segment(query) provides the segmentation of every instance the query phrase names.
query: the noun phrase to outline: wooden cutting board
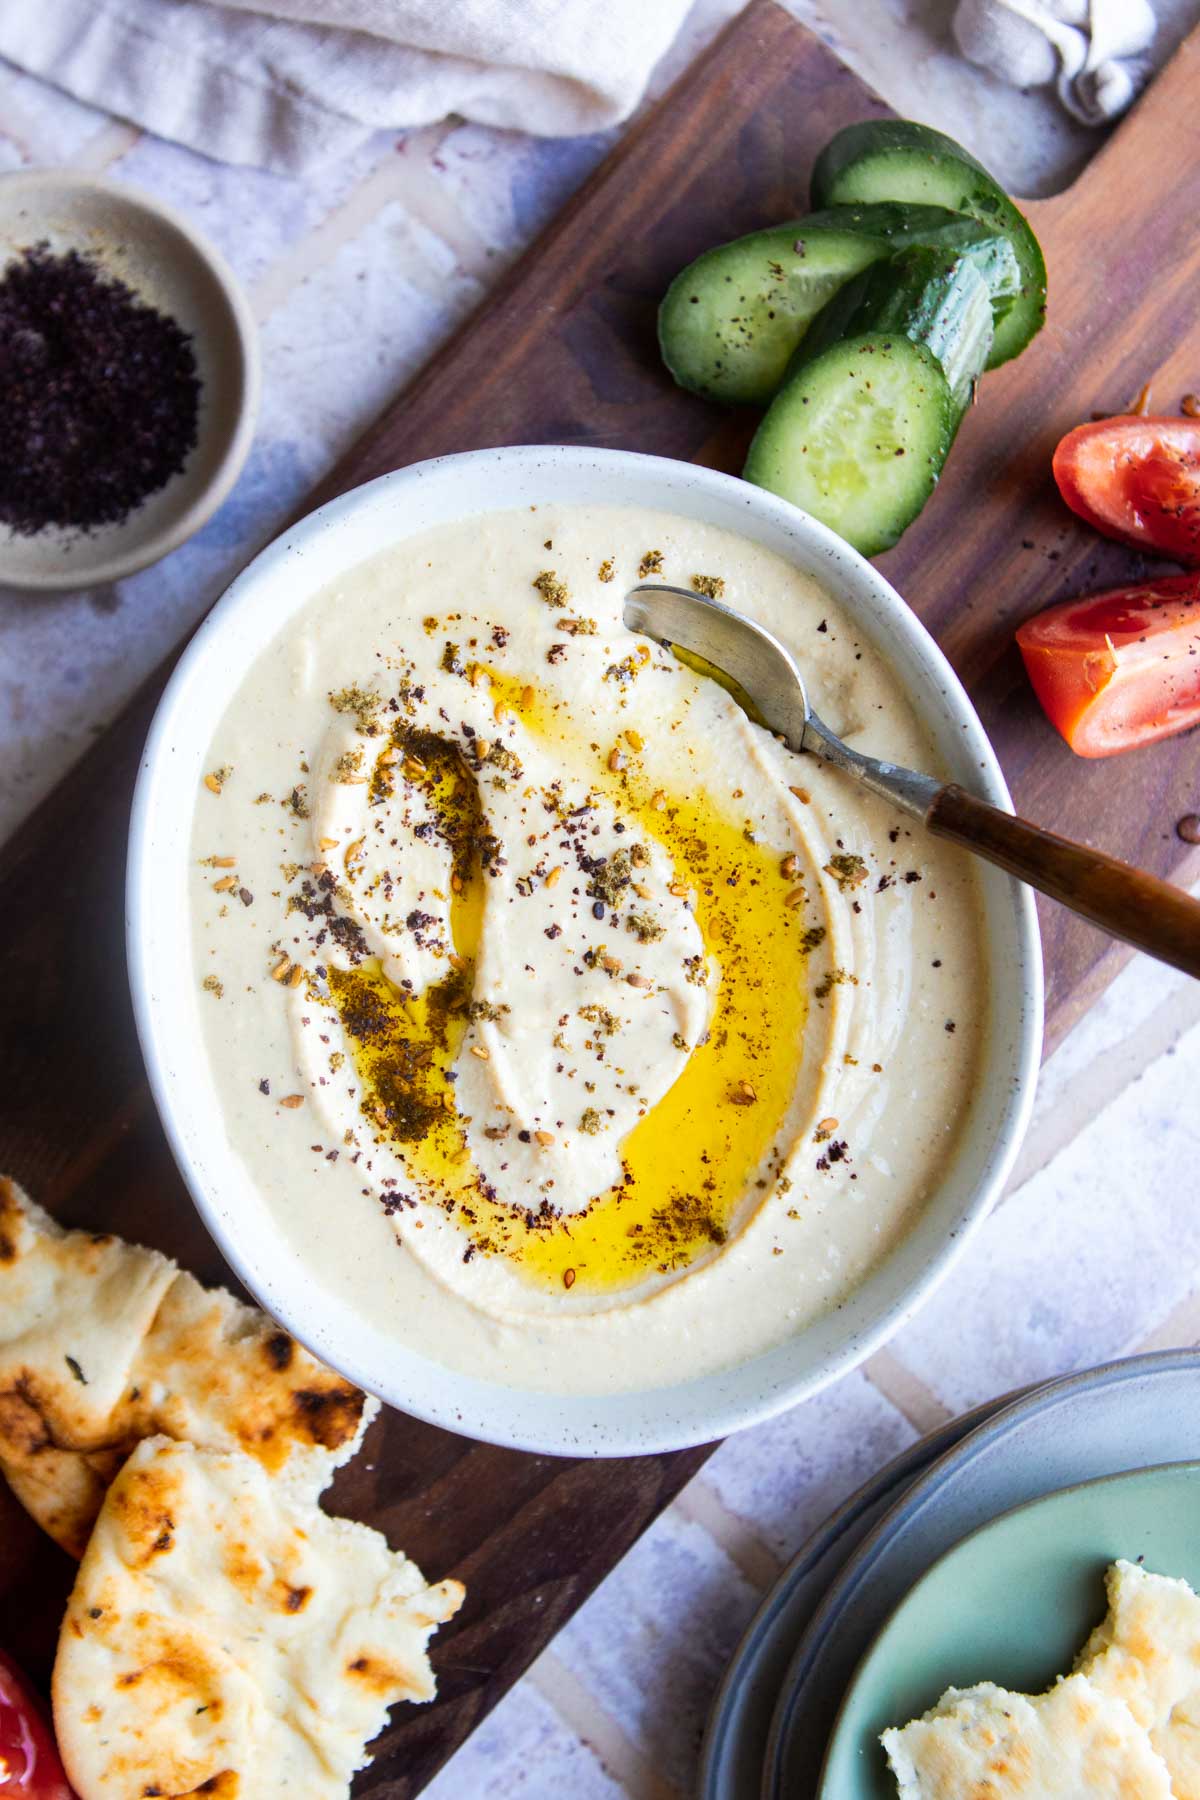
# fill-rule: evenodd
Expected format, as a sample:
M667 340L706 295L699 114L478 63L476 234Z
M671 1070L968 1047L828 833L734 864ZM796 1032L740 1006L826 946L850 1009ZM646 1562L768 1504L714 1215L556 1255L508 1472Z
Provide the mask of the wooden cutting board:
M1059 433L1096 410L1120 410L1152 378L1161 411L1200 386L1200 106L1200 34L1195 34L1068 194L1029 208L1048 255L1050 322L1027 356L987 379L933 503L882 567L939 637L973 693L1021 805L1034 817L1182 880L1200 874L1200 856L1176 838L1174 820L1200 807L1200 734L1100 765L1073 760L1037 712L1010 644L1014 622L1043 603L1142 572L1137 558L1078 527L1055 497L1048 469ZM427 456L485 445L546 441L622 446L736 469L753 421L720 412L672 387L655 354L655 303L675 271L708 244L803 211L812 157L841 124L887 110L816 40L769 0L755 0L665 100L625 139L484 306L322 484L313 505L386 470ZM184 1192L149 1101L126 991L122 938L125 832L133 777L164 667L6 850L2 879L0 1167L23 1181L66 1223L108 1228L168 1251L208 1282L230 1279ZM456 1573L470 1589L463 1615L438 1641L439 1700L430 1708L402 1708L356 1792L393 1800L414 1796L700 1464L706 1450L616 1462L559 1461L484 1447L390 1413L334 1489L334 1508L373 1522L435 1577ZM71 1568L0 1489L0 1641L41 1677L48 1671ZM1059 1037L1113 975L1123 954L1062 912L1044 910L1051 1038Z

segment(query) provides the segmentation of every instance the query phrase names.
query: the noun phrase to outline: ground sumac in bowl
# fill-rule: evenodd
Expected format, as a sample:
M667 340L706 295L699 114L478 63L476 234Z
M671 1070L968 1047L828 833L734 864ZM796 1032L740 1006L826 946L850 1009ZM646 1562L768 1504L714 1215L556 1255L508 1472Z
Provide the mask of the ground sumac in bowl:
M200 384L190 338L175 320L154 309L90 258L73 249L59 255L44 244L27 249L0 273L0 522L19 535L31 535L49 527L87 530L118 523L180 471L196 442Z

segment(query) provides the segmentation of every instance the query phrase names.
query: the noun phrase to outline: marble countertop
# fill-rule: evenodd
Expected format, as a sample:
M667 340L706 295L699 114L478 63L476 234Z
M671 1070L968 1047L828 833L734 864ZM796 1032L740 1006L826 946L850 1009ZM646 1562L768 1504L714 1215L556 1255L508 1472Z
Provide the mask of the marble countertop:
M815 1400L725 1444L431 1786L433 1800L676 1799L690 1791L703 1719L722 1668L765 1588L815 1524L880 1465L944 1418L1022 1383L1134 1351L1200 1339L1200 1108L1200 987L1138 957L1044 1068L1032 1129L1008 1191L956 1273L890 1346ZM139 684L356 435L485 293L609 147L617 134L548 142L451 121L408 134L383 133L305 182L215 164L82 105L0 62L0 170L63 163L131 181L180 206L219 244L247 286L263 337L265 402L252 456L234 493L199 536L156 567L118 584L58 598L0 592L0 842L85 751ZM947 36L948 0L789 0L794 10L899 110L961 137L1019 194L1063 187L1102 140L1067 119L1047 93L1019 94L964 64ZM736 0L700 0L652 83L658 93L737 9ZM1200 13L1200 0L1160 0L1159 61ZM1178 794L1177 813L1200 809L1200 794Z

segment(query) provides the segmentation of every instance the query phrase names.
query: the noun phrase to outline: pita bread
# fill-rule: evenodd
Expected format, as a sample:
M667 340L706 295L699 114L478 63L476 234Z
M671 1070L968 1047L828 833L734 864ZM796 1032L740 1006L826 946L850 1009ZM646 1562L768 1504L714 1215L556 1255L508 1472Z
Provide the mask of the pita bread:
M967 1690L949 1689L935 1708L921 1719L883 1733L881 1739L904 1800L1085 1800L1173 1800L1166 1766L1123 1701L1100 1694L1085 1676L1073 1673L1042 1695L1027 1697L984 1682Z
M1107 1570L1108 1615L1085 1644L1076 1666L1099 1692L1122 1699L1145 1730L1168 1768L1175 1800L1200 1800L1200 1599L1185 1581L1153 1574L1122 1559Z
M457 1612L464 1592L456 1581L427 1587L418 1569L367 1526L329 1517L312 1504L296 1501L251 1458L238 1452L213 1453L160 1437L139 1444L108 1490L64 1617L53 1681L55 1732L69 1779L83 1800L141 1800L142 1796L218 1795L223 1800L344 1800L354 1772L368 1760L363 1747L383 1727L388 1706L399 1700L429 1701L436 1690L426 1648L434 1628Z
M25 1509L72 1555L81 1555L107 1486L136 1442L159 1433L215 1448L244 1450L311 1500L354 1453L379 1405L308 1354L259 1310L245 1305L223 1290L207 1290L162 1255L106 1235L64 1230L9 1181L0 1177L0 1467Z

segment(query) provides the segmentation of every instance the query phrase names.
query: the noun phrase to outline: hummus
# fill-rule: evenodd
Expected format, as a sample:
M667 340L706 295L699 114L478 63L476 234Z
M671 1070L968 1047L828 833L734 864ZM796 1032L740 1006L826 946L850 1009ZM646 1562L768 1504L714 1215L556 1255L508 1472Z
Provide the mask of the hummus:
M540 507L430 532L352 571L304 607L232 694L196 804L193 901L197 999L229 1140L314 1275L403 1341L475 1376L557 1392L612 1392L704 1374L780 1342L838 1303L902 1237L941 1175L970 1101L985 997L971 865L811 758L795 756L749 720L723 687L623 628L622 596L641 577L713 591L770 626L797 653L819 712L852 744L929 769L934 755L893 672L816 584L771 553L715 528L650 511Z

